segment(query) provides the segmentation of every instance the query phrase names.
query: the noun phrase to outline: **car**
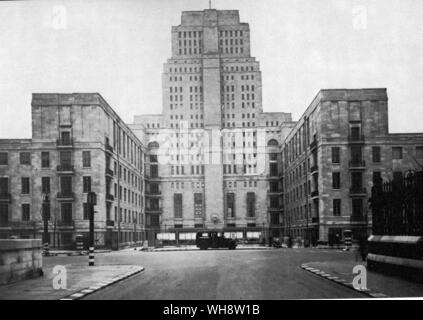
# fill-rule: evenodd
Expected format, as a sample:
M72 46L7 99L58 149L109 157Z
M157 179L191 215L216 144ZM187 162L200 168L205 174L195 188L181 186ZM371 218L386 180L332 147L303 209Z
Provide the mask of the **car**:
M236 248L237 244L236 240L229 238L225 238L223 232L215 231L204 231L200 232L197 232L196 237L196 246L202 250L206 250L209 248L227 248L233 250Z

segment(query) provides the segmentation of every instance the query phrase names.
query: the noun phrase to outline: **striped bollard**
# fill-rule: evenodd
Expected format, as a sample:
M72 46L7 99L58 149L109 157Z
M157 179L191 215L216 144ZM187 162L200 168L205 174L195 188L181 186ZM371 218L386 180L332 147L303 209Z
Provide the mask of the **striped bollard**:
M83 243L82 239L78 239L76 244L76 248L78 252L79 250L79 254L82 255L83 253Z
M49 256L49 243L47 242L43 244L43 252L44 256Z
M89 266L94 266L94 247L90 247L89 250Z
M352 240L351 237L345 237L345 247L347 248L344 248L348 251L349 251L352 243L351 240Z

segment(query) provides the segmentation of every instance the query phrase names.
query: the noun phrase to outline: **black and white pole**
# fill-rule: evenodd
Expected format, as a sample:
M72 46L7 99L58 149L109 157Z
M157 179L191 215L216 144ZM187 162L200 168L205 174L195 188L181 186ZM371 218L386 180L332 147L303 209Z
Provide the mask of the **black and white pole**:
M96 205L96 194L93 192L89 192L87 196L87 202L90 208L89 232L89 266L94 266L94 205Z
M94 254L94 247L89 247L89 266L94 266L95 261Z
M352 244L352 240L351 236L347 235L349 236L345 236L345 241L344 239L345 245L345 250L348 251L349 251Z

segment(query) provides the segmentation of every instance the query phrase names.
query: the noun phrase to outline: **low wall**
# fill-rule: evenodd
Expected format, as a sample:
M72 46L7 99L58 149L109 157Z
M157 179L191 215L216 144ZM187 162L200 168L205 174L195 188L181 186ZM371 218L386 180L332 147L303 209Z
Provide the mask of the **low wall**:
M0 284L5 284L42 275L42 247L41 240L37 239L9 239L5 240L0 240Z
M367 265L370 270L380 271L384 271L415 280L423 281L423 237L417 236L385 236L373 235L368 238L369 248L369 252L367 258Z

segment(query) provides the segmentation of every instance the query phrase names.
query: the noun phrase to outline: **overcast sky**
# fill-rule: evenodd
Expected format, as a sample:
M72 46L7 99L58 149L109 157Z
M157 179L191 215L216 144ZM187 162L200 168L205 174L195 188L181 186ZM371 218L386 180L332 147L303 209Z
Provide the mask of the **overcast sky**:
M132 122L134 114L161 113L161 75L163 64L170 55L170 34L172 25L179 25L182 10L200 10L208 8L208 0L118 0L86 1L26 1L0 2L0 138L29 138L31 134L31 92L99 92L126 122ZM239 9L241 21L250 23L252 55L260 61L263 81L263 105L265 111L291 112L297 120L320 88L342 88L387 87L389 100L389 123L391 132L423 132L422 92L423 84L423 0L344 1L340 0L212 0L213 9Z

